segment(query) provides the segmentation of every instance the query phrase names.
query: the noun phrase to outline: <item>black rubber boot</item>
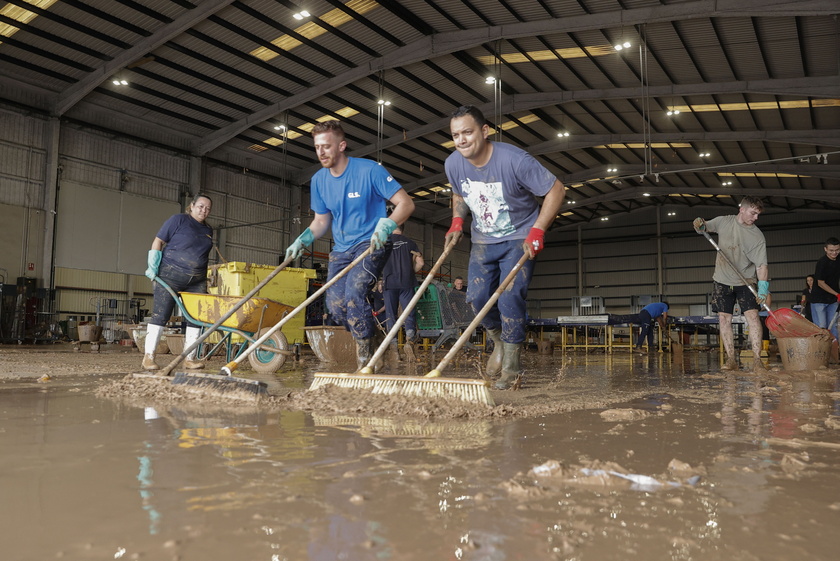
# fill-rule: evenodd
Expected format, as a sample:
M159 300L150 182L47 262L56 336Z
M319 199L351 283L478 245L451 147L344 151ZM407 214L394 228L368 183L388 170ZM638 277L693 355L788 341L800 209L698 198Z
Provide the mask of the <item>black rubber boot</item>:
M498 374L502 371L502 367L504 354L504 344L501 339L501 328L496 329L490 329L486 330L487 336L494 342L494 348L487 362L486 369L487 376L494 376Z
M502 343L503 351L504 355L502 360L501 377L496 383L494 387L501 390L509 389L513 386L517 379L522 373L520 362L520 357L522 346L520 343Z

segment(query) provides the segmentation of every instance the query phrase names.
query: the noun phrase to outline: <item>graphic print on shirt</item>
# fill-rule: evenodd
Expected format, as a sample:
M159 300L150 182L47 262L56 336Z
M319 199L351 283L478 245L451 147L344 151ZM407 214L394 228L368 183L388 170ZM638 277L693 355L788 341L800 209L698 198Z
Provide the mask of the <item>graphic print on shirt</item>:
M484 182L465 179L461 184L461 189L465 201L471 209L475 226L478 231L490 237L501 237L516 232L510 217L510 209L504 198L502 182Z

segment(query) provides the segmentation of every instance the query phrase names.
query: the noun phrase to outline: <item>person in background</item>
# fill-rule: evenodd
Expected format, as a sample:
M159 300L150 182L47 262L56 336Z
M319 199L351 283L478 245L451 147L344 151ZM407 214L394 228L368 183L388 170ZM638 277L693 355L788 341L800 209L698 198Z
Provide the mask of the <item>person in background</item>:
M345 134L340 123L334 120L318 123L312 130L315 151L322 167L311 179L310 205L315 215L310 224L287 249L285 255L286 260L298 258L308 246L331 230L334 243L329 259L327 281L332 279L369 248L373 250L361 262L331 286L326 293L326 306L335 320L346 326L356 341L358 368L364 367L373 355L373 338L377 331L371 306L366 298L379 277L392 249L388 238L398 224L405 222L415 209L413 200L385 169L375 161L347 156ZM386 205L389 201L394 206L388 217Z
M655 350L653 325L654 321L658 323L662 333L666 333L667 325L667 313L670 305L666 302L654 302L644 307L638 315L638 321L641 327L635 348L641 351L644 340L647 339L647 345L649 351Z
M840 300L840 262L837 258L840 253L840 240L835 237L831 237L826 240L824 247L825 255L820 258L816 264L814 276L815 286L810 299L813 321L818 327L827 328L836 314ZM838 334L837 321L830 332L837 340Z
M724 370L738 370L738 356L735 351L732 324L732 317L736 300L748 323L750 340L753 353L753 372L765 372L766 368L761 360L763 328L758 313L761 304L769 298L769 271L767 263L766 242L763 234L755 224L763 209L763 202L755 197L747 196L742 199L736 215L721 216L708 220L697 218L692 222L696 233L710 232L718 234L718 245L726 257L738 270L733 270L723 255L717 255L713 277L712 310L718 313L719 330L726 354ZM757 279L757 299L740 278L745 278L750 283Z
M148 253L146 276L153 281L159 276L174 292L207 293L207 271L210 252L213 246L213 230L205 221L211 212L212 201L207 195L197 194L189 205L187 212L171 216L159 230ZM153 310L151 319L147 327L142 364L143 369L151 371L158 370L159 366L155 361L156 349L165 325L169 320L175 307L173 298L160 283L153 282ZM190 346L199 338L200 328L195 326L187 326L185 337L185 348ZM183 361L186 369L202 369L206 363L195 359L195 350Z
M464 283L464 281L463 277L459 276L457 276L454 281L453 285L453 289L457 291L463 292L467 292L467 289Z
M813 322L810 307L811 296L813 292L815 283L813 275L806 275L806 286L803 290L801 296L800 304L802 308L802 315L808 320Z
M512 282L483 320L482 324L495 344L486 368L487 375L502 374L494 386L498 389L510 389L521 375L520 355L526 332L526 302L528 287L534 268L534 259L544 247L544 233L556 217L565 196L565 190L561 182L529 153L513 145L489 140L490 128L483 114L474 106L462 106L451 114L450 127L456 150L445 160L445 170L452 189L453 220L446 236L446 243L457 243L463 235L463 223L468 214L472 214L470 259L468 270L467 300L476 312L486 304L501 282L515 267L525 251L530 256ZM544 197L541 205L537 197Z
M414 295L417 284L416 274L421 270L425 263L417 244L412 240L402 234L402 227L398 227L391 235L392 251L383 271L384 285L384 298L387 316L387 331L390 332L399 316L399 309L405 310ZM404 349L407 359L412 362L415 358L413 346L417 339L416 316L413 309L407 316L404 324L405 332L405 340ZM392 340L392 354L398 359L397 339Z

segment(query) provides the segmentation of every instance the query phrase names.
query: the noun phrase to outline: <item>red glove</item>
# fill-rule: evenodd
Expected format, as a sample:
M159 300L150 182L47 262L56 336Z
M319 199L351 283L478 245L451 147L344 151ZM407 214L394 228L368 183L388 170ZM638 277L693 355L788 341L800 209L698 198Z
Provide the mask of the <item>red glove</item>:
M840 303L840 293L837 293L836 296L839 303Z
M532 227L526 240L524 245L529 253L531 259L535 258L537 254L541 252L544 247L544 239L545 231L539 228Z
M463 227L463 223L464 219L461 217L453 217L451 225L445 237L446 243L450 243L453 238L456 245L463 235L462 231Z
M376 317L379 315L379 312L375 311L373 311L372 314L375 318Z

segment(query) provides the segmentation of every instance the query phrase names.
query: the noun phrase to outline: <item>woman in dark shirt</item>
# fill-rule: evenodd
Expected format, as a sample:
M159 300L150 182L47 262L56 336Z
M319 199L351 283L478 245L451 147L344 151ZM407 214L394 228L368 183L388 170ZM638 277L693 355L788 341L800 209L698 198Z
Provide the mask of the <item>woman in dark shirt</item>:
M810 306L811 295L814 287L814 275L807 275L806 280L806 286L801 295L801 299L800 303L802 307L804 317L808 320L812 321Z
M213 229L204 222L211 212L212 202L208 196L198 193L190 204L187 212L170 217L161 228L154 240L148 255L148 268L145 273L151 280L158 276L176 292L189 292L206 293L208 260L213 244ZM152 317L148 326L142 366L145 370L158 370L160 366L155 363L155 351L163 330L175 307L174 298L158 283L154 283L154 301ZM199 327L187 326L185 338L185 348L195 342L201 332ZM184 366L189 369L199 369L205 366L204 362L195 360L195 350L184 360Z

